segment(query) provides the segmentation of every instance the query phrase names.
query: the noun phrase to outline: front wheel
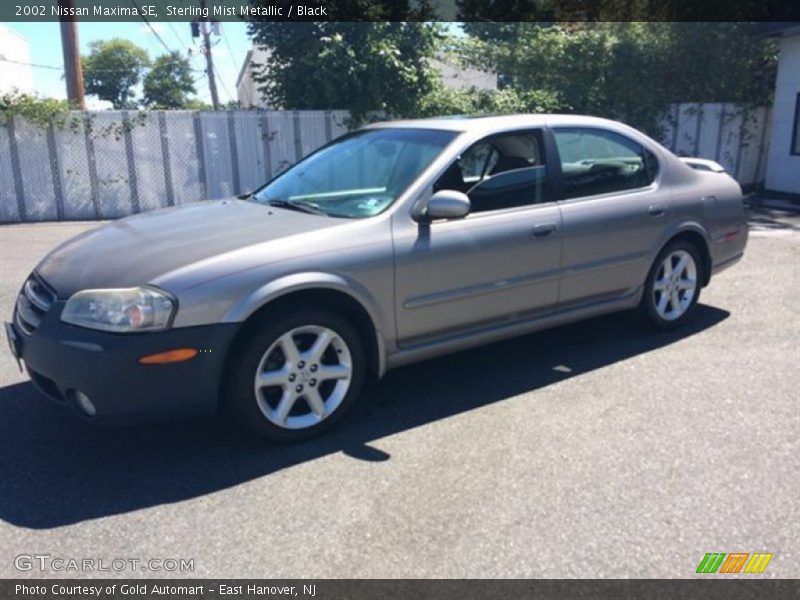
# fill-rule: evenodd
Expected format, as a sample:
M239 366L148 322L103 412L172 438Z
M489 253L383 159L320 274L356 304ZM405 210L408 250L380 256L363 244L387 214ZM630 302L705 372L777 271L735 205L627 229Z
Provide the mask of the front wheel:
M310 438L329 428L350 408L360 393L365 373L365 357L362 344L356 329L346 320L326 311L301 309L283 314L270 314L247 325L252 331L235 351L229 367L225 399L235 418L248 429L273 441L288 442Z
M667 245L658 256L648 276L646 283L641 307L645 315L654 326L663 330L677 328L689 319L699 298L701 287L700 279L702 260L695 246L689 242L678 240Z

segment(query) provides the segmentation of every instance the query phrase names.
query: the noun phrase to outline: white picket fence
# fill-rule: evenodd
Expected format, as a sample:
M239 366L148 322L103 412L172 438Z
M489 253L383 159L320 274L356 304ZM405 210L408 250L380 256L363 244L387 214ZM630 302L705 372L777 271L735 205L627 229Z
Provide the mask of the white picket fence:
M0 222L19 222L88 219L108 219L205 198L222 198L253 189L306 154L346 131L347 111L265 111L243 110L199 113L183 111L73 113L68 128L51 125L43 129L17 118L0 125ZM679 155L707 158L720 162L744 186L763 182L767 152L769 112L766 108L747 108L729 104L676 104L664 121L665 145Z
M345 132L346 111L226 111L222 112L162 111L143 113L119 111L71 114L67 126L37 127L17 117L0 126L0 222L113 218L205 198L222 198L253 189L306 154Z
M764 182L768 152L770 111L767 107L747 107L733 104L717 103L694 104L686 103L674 106L664 121L665 139L661 142L679 156L690 156L714 160L719 163L743 186L750 186Z

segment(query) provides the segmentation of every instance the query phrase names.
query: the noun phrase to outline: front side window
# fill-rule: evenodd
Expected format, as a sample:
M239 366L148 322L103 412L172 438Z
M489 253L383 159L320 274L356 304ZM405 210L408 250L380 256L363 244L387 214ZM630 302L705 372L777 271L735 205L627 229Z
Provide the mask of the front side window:
M653 182L657 174L658 164L655 156L639 144L617 133L600 129L584 128L558 128L553 130L560 157L565 197L570 198L589 196L645 187Z
M344 136L288 169L251 197L257 202L316 212L338 217L359 218L374 216L389 207L456 136L454 132L434 130L388 128L367 130Z
M546 202L548 198L547 177L541 134L538 130L520 133L504 134L489 137L470 146L443 174L434 185L434 191L445 189L465 192L470 200L472 213L504 209Z

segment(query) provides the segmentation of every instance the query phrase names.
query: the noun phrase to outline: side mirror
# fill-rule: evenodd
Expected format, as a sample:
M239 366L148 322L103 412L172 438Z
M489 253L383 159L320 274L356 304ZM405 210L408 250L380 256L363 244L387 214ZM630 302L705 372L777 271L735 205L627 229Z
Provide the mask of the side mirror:
M421 216L423 221L429 221L439 219L453 219L462 218L468 215L471 207L469 197L462 192L451 190L441 190L434 193L426 204Z

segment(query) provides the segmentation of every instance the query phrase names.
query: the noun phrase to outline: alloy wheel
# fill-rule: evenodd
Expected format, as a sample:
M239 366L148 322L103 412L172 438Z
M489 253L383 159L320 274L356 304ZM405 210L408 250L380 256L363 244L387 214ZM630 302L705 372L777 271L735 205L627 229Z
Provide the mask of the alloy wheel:
M308 325L292 329L279 337L262 356L256 371L254 385L256 399L260 410L268 420L279 427L287 429L302 429L314 426L335 412L345 398L353 377L353 368L351 352L343 338L332 329L316 325Z
M681 317L691 306L697 290L697 267L694 259L690 253L684 250L676 250L666 256L658 269L653 286L653 301L656 312L664 320L673 321Z

